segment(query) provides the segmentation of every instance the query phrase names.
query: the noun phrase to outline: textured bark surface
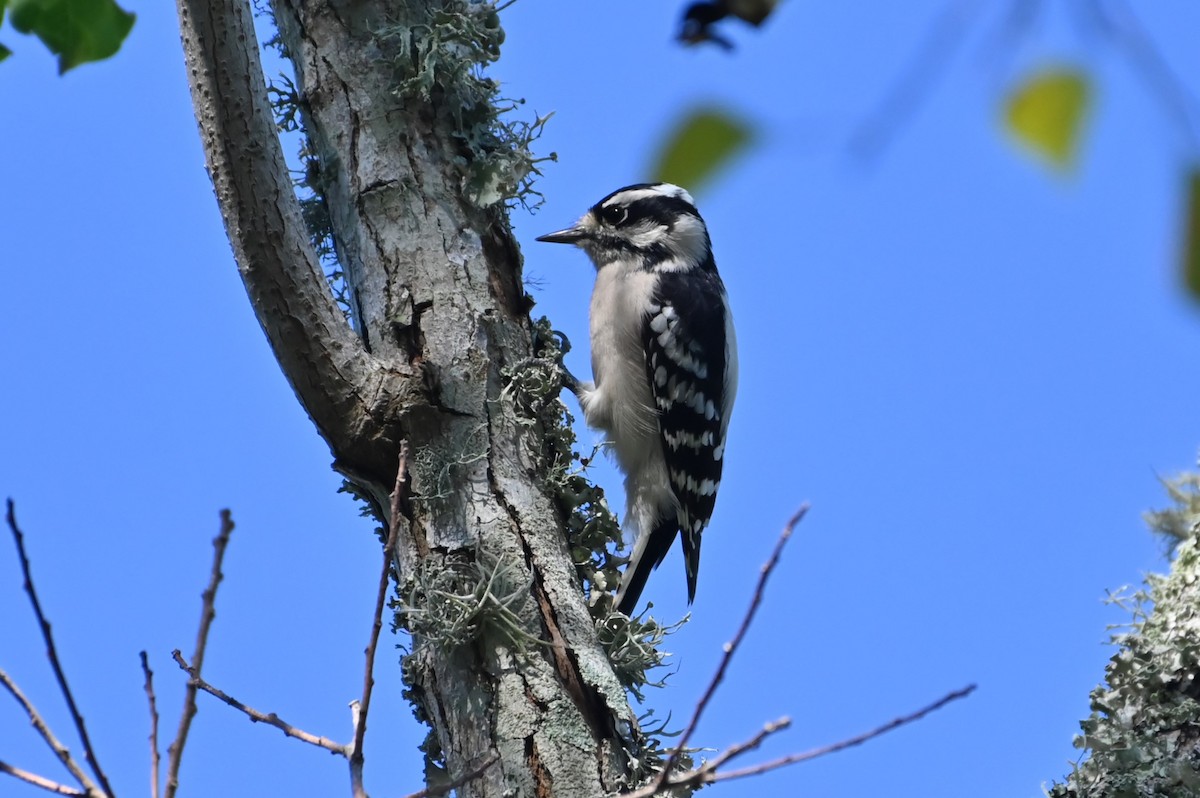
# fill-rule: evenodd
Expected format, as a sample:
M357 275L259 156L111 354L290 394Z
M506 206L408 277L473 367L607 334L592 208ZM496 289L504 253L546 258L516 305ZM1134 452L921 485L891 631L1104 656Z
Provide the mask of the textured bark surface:
M282 43L295 64L308 133L316 148L338 253L351 288L357 331L351 330L331 298L302 223L271 115L246 0L178 0L188 69L210 173L249 297L288 379L333 453L336 466L379 497L394 483L400 440L409 441L412 496L397 524L400 584L419 615L429 579L451 576L469 591L473 574L503 566L507 582L527 594L515 604L517 633L482 622L467 639L426 641L418 633L405 670L415 700L431 724L452 777L496 753L500 761L459 793L474 796L596 796L620 789L627 768L620 739L629 734L631 714L624 694L598 642L563 538L563 521L550 492L543 430L518 414L503 392L505 370L531 356L531 334L516 248L502 203L480 207L467 197L473 169L489 154L478 149L479 120L464 120L454 80L478 80L470 62L442 63L467 47L434 40L466 23L499 32L490 6L462 3L275 2ZM374 747L367 738L367 770Z

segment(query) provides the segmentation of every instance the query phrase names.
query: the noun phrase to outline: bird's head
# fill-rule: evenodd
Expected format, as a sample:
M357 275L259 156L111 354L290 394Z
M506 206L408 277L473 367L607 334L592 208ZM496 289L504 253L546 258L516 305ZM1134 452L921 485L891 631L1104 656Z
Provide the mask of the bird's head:
M643 268L705 268L712 259L709 235L689 193L678 186L666 183L651 183L628 186L611 193L593 206L571 227L538 237L537 241L574 244L585 250L599 269L614 263L637 263Z

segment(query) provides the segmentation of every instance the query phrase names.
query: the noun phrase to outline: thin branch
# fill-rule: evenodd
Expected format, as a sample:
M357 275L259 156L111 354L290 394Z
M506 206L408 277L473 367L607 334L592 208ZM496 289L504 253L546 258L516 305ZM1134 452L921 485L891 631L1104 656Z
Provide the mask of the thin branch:
M948 0L946 7L933 23L909 64L902 71L874 112L851 134L850 151L864 160L876 157L897 130L906 124L921 103L929 94L935 81L943 74L950 59L965 36L965 32L980 9L980 0Z
M151 798L158 798L160 789L159 771L160 767L160 756L158 738L158 732L159 716L156 704L156 698L153 685L153 672L149 667L147 654L144 650L139 653L141 666L144 676L144 690L147 696L150 715L150 730L149 741L151 757Z
M711 760L704 763L703 768L714 772L730 761L747 752L757 749L767 737L777 732L790 728L792 722L789 717L783 717L775 721L767 724L751 738L745 742L732 745Z
M669 790L682 787L691 790L713 783L766 773L786 766L808 761L859 745L900 727L914 722L949 703L964 698L977 688L974 684L950 693L938 700L910 714L896 718L867 732L824 746L808 750L737 770L719 771L720 767L740 755L757 748L766 737L789 726L791 722L787 717L768 724L749 740L732 746L713 759L696 768L670 777L665 783L655 780L633 792L624 794L620 798L649 798Z
M215 616L215 599L217 589L223 577L221 568L225 551L234 527L229 509L220 511L220 527L218 535L213 541L214 553L209 582L202 595L202 610L193 657L194 674L186 689L184 706L175 740L168 747L168 770L164 794L166 798L173 798L178 788L178 774L191 723L197 711L196 702L197 688L196 684L203 662L209 632Z
M0 669L0 682L13 696L27 713L34 728L72 775L89 795L103 795L97 785L86 773L70 753L66 746L61 743L53 733L34 705L23 693L12 678L4 670Z
M409 794L404 798L431 798L461 787L484 774L499 758L497 754L493 753L480 765L456 779L443 784L427 788Z
M111 796L115 795L105 774L99 764L82 715L79 710L69 686L58 656L51 630L51 626L42 609L32 578L29 560L24 546L23 537L16 520L14 502L8 498L7 503L6 519L17 547L21 567L24 579L24 588L29 597L47 648L46 652L60 689L63 695L84 748L85 759L106 795ZM88 782L80 781L81 785L87 787ZM95 784L88 789L95 790Z
M172 653L173 659L189 676L189 688L201 690L215 697L246 715L252 722L270 725L284 732L286 736L294 738L342 756L349 756L349 746L338 743L326 738L303 731L285 722L274 713L264 713L250 707L205 681L199 674L199 669L188 663L177 648Z
M388 537L383 552L383 559L376 600L372 627L365 653L365 669L362 695L355 712L355 732L350 757L352 790L354 798L365 798L366 794L362 781L363 749L369 708L374 684L373 671L377 647L382 627L382 618L397 539L397 529L403 516L402 511L408 503L409 486L408 479L408 444L405 440L400 443L398 458L397 478L391 500Z
M87 797L88 793L72 788L33 773L0 761L0 772L6 773L30 784L59 795Z
M938 700L912 713L897 718L862 734L828 745L783 757L743 769L714 774L709 778L707 783L734 779L763 773L790 765L812 760L852 747L857 746L891 731L914 722L952 702L967 697L976 689L976 685L972 684L964 688L949 693ZM676 782L672 779L671 786L676 786Z
M652 780L634 792L624 794L619 798L650 798L680 785L686 785L693 789L710 782L717 773L718 769L730 761L747 752L757 749L766 738L772 734L790 727L791 722L790 718L785 717L767 724L748 740L731 746L714 758L691 770L678 774L664 783L659 780Z
M713 677L697 705L693 716L655 782L658 788L667 783L671 772L696 729L703 714L724 677L726 669L745 636L763 599L765 588L771 574L778 563L784 547L790 538L793 531L808 511L809 506L806 502L788 521L779 537L769 560L762 566L759 579L750 604L732 641L725 644L723 656Z

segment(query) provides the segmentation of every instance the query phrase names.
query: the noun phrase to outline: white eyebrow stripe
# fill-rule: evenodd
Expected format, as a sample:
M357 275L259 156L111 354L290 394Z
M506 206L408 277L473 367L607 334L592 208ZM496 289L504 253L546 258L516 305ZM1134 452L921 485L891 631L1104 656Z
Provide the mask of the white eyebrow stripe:
M618 192L603 203L602 208L620 204L629 204L644 199L662 197L681 199L694 207L695 203L690 193L677 185L664 183L649 187L629 190Z

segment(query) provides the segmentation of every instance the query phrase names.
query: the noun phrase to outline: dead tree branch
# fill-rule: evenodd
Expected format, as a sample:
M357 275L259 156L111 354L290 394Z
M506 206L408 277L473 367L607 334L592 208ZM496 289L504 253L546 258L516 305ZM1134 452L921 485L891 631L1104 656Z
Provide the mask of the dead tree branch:
M147 654L144 650L139 653L141 666L144 676L144 690L147 696L150 715L150 729L149 740L151 759L151 798L159 798L160 784L159 774L160 764L160 756L158 738L158 732L159 716L156 704L156 698L153 685L153 672L149 666Z
M670 773L690 740L706 708L715 694L717 688L723 680L729 664L745 636L763 599L765 588L771 574L778 563L784 547L790 538L793 531L810 508L806 502L792 517L785 526L768 561L762 566L759 579L750 604L740 626L731 642L725 644L723 656L713 677L697 705L692 718L665 764L656 782L658 789L666 784Z
M0 669L0 683L8 690L27 713L31 723L45 742L89 796L98 796L105 795L91 778L87 774L70 753L66 746L59 741L34 705L23 693L12 678L4 670Z
M714 772L728 762L749 751L756 750L767 737L777 732L790 728L792 722L790 718L786 716L764 725L753 737L746 741L732 745L704 764L703 768Z
M193 657L194 674L186 689L184 706L175 740L168 747L168 768L166 784L164 792L165 798L173 798L178 788L178 774L184 747L186 743L191 723L197 711L196 702L197 686L194 682L198 680L206 648L208 635L215 616L215 599L217 589L223 577L221 568L225 551L234 527L230 510L221 510L219 533L213 542L214 552L209 584L202 594L202 610Z
M786 766L816 759L852 747L857 746L886 733L914 722L952 702L967 697L976 689L976 685L972 684L961 689L951 692L934 702L912 713L894 719L873 729L856 736L824 746L784 757L740 770L717 774L711 781L721 781L755 775Z
M17 548L24 581L24 589L29 597L45 643L49 660L57 682L70 711L71 716L84 748L85 758L105 795L112 796L114 792L99 764L82 715L79 710L60 662L49 622L44 613L32 578L30 564L24 545L23 535L16 521L14 501L7 499L6 520ZM92 792L98 792L96 785L74 773L82 786Z
M764 597L767 583L779 561L784 547L810 507L805 503L789 520L782 531L769 559L761 568L759 579L749 606L733 639L724 646L724 653L714 675L697 705L692 718L658 776L639 789L624 794L621 798L650 798L676 788L696 789L707 784L758 774L817 758L861 744L892 730L916 721L951 702L966 697L975 689L975 684L949 694L917 711L897 718L862 734L827 745L738 770L726 771L719 770L731 761L750 751L756 750L767 737L791 726L790 718L784 717L767 724L748 740L731 746L700 766L681 773L672 772L724 677L729 664L745 637Z
M732 746L710 761L696 768L671 777L664 783L655 781L636 791L626 794L621 798L649 798L675 788L696 789L704 785L762 774L784 767L819 758L863 743L918 720L949 703L964 698L977 688L974 684L949 693L938 700L912 713L899 717L866 732L828 745L793 754L737 770L719 771L720 767L740 755L757 748L767 736L790 725L790 719L784 718L767 725L748 741Z
M30 784L59 795L72 796L82 796L86 798L89 794L85 792L71 788L46 778L0 761L0 772L6 773Z
M377 647L382 628L382 618L398 536L397 527L406 513L402 512L408 501L409 486L408 475L408 444L406 440L401 442L398 458L397 477L391 500L391 509L388 519L388 537L383 551L382 564L371 631L365 654L365 668L362 695L356 712L354 738L349 758L353 797L366 798L363 782L363 747L371 698L374 684L373 672Z
M349 756L349 746L301 730L284 721L274 713L264 713L248 706L207 682L200 677L198 668L188 662L177 648L172 653L174 660L189 676L189 691L201 690L213 696L246 715L253 722L266 724L279 729L287 736L324 749L338 755Z

